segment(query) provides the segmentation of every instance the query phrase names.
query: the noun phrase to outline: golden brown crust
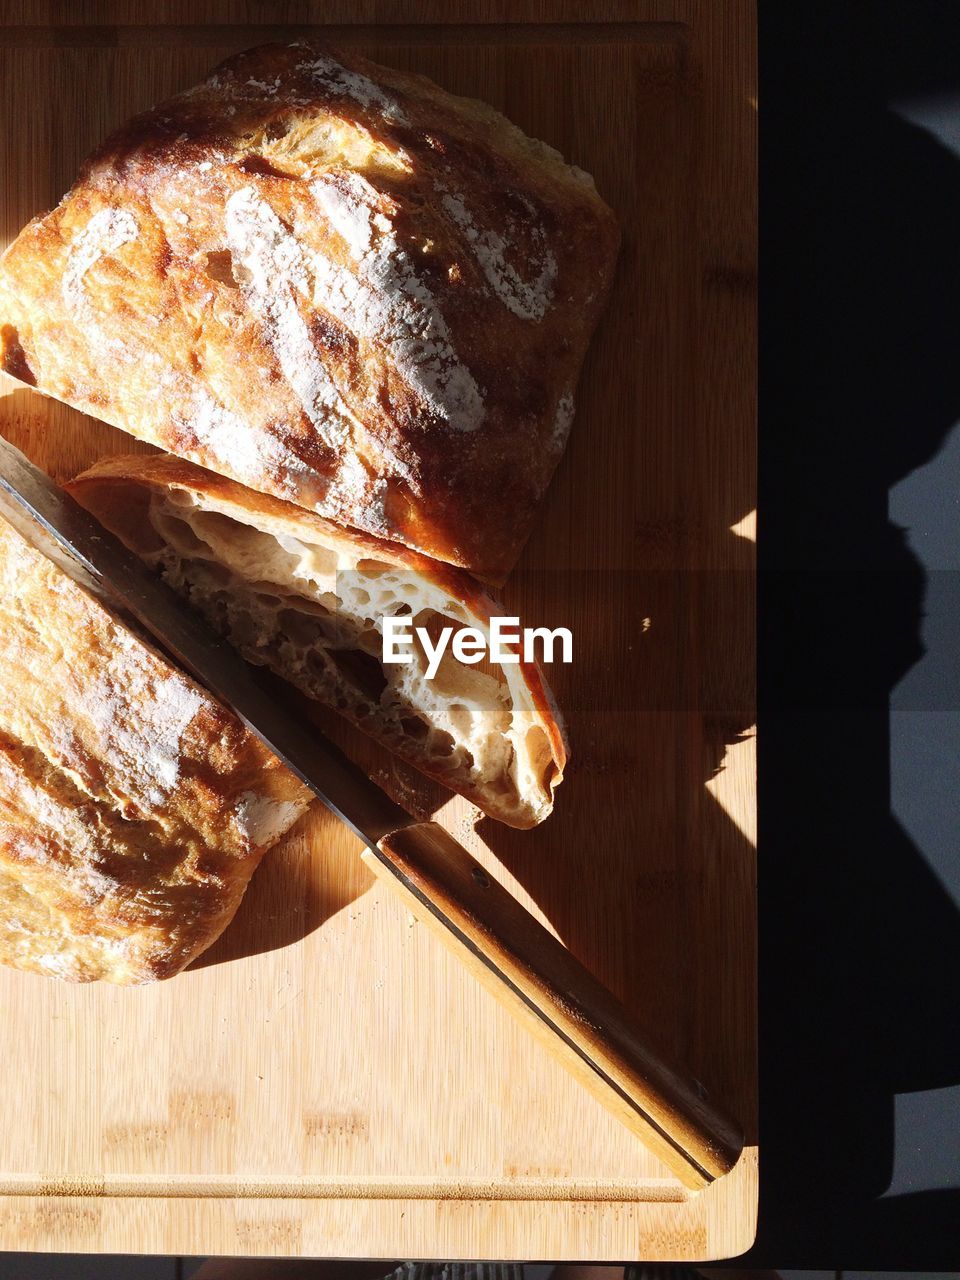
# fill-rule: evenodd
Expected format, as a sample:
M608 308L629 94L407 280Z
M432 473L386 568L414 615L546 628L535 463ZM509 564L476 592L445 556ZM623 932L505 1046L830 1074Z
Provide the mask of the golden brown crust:
M228 60L202 85L127 123L96 152L59 208L28 225L3 259L0 287L5 369L45 392L244 483L499 582L512 566L564 445L582 356L605 301L619 237L614 218L586 176L482 103L452 96L430 82L314 43L266 46Z
M319 516L250 489L170 455L130 455L101 460L66 486L74 496L134 550L148 557L159 547L147 513L150 492L166 494L179 489L189 493L203 508L246 519L258 529L305 543L313 542L340 550L350 559L367 559L411 569L449 598L460 603L474 626L488 627L491 617L504 614L504 608L465 572L433 561L406 547L341 528ZM520 804L508 804L506 797L492 788L478 789L452 781L448 773L431 769L422 759L414 761L424 772L463 793L487 813L515 826L531 826L549 814L553 793L561 782L567 758L567 746L560 713L537 664L521 659L514 667L505 668L515 701L529 708L530 721L545 733L552 761L547 796L523 795ZM377 737L369 720L360 726Z
M6 524L0 522L0 901L0 962L70 980L134 983L172 976L212 943L229 922L264 851L301 815L309 794L238 721Z

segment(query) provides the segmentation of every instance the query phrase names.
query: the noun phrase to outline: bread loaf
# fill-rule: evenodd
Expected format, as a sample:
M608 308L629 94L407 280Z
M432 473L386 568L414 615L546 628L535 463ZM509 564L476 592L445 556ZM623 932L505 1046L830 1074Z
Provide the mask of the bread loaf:
M239 721L4 522L0 525L0 962L62 979L136 984L173 975L211 944L228 924L263 853L298 819L311 796Z
M59 207L24 228L0 265L2 367L17 378L162 448L338 522L502 582L515 560L567 439L579 367L605 301L618 242L616 222L588 176L483 103L450 95L428 80L308 41L256 49L225 61L205 82L130 121L98 148Z
M266 665L304 693L333 708L421 770L470 798L487 814L519 828L535 825L550 813L566 759L564 737L550 693L535 662L479 667L458 662L448 647L433 679L427 679L424 646L415 644L410 665L383 663L383 617L401 613L434 637L438 627L475 627L486 634L490 617L505 611L465 573L429 560L407 548L340 529L328 521L168 455L119 457L96 465L69 485L73 495L188 598L251 662Z

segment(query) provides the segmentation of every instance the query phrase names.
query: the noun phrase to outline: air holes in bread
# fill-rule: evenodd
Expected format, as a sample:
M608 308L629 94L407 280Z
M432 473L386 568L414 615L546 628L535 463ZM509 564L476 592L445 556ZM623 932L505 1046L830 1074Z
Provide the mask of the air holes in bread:
M314 522L261 515L241 503L176 486L152 488L130 484L122 497L139 507L134 523L151 531L149 545L137 530L133 544L251 662L265 666L309 697L336 710L407 761L467 795L488 813L517 826L530 826L546 816L552 804L553 752L524 673L516 667L462 663L452 653L453 636L466 625L486 632L486 616L475 609L468 587L456 595L445 580L398 559L396 563L359 554L355 541ZM422 627L434 652L445 631L446 648L432 679L427 679L429 656L421 638L411 639L409 663L383 662L383 618L390 615L408 618L413 636Z
M343 650L331 649L330 656L341 676L355 689L372 702L378 703L388 683L382 665L368 653L355 649L347 649Z

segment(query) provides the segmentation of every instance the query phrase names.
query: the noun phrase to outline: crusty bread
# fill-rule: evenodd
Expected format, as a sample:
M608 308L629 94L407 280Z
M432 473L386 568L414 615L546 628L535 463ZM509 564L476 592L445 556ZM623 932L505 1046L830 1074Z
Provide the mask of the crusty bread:
M587 176L484 104L451 95L424 78L372 64L356 55L304 42L259 48L224 62L203 84L134 119L99 148L62 204L24 229L0 265L2 368L45 392L177 454L347 525L409 546L494 582L502 582L515 560L567 438L578 370L606 298L618 241L617 223Z
M530 827L549 815L567 753L556 709L536 664L465 666L448 651L432 681L426 678L424 652L418 645L413 665L382 663L382 617L403 612L418 626L474 626L486 632L489 618L504 611L464 573L432 561L404 547L340 529L328 521L171 456L119 457L97 464L69 485L75 497L202 610L250 661L267 666L308 695L333 708L426 773L467 796L486 813L516 827Z
M311 797L296 779L231 715L4 522L0 521L0 962L68 980L137 983L172 976L210 945L228 924L263 853L304 811Z

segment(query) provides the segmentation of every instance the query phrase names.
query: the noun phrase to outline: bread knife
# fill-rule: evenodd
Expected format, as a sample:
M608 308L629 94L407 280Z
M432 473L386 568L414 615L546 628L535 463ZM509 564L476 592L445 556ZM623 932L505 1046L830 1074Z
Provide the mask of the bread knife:
M360 854L374 874L398 892L416 918L439 935L460 960L591 1093L671 1168L687 1189L700 1190L734 1166L744 1145L740 1130L689 1073L669 1063L608 990L437 822L416 820L390 798L319 733L281 704L257 668L247 662L132 552L11 444L0 437L0 513L28 542L116 612L146 631L170 657L227 706L354 832L364 847Z

